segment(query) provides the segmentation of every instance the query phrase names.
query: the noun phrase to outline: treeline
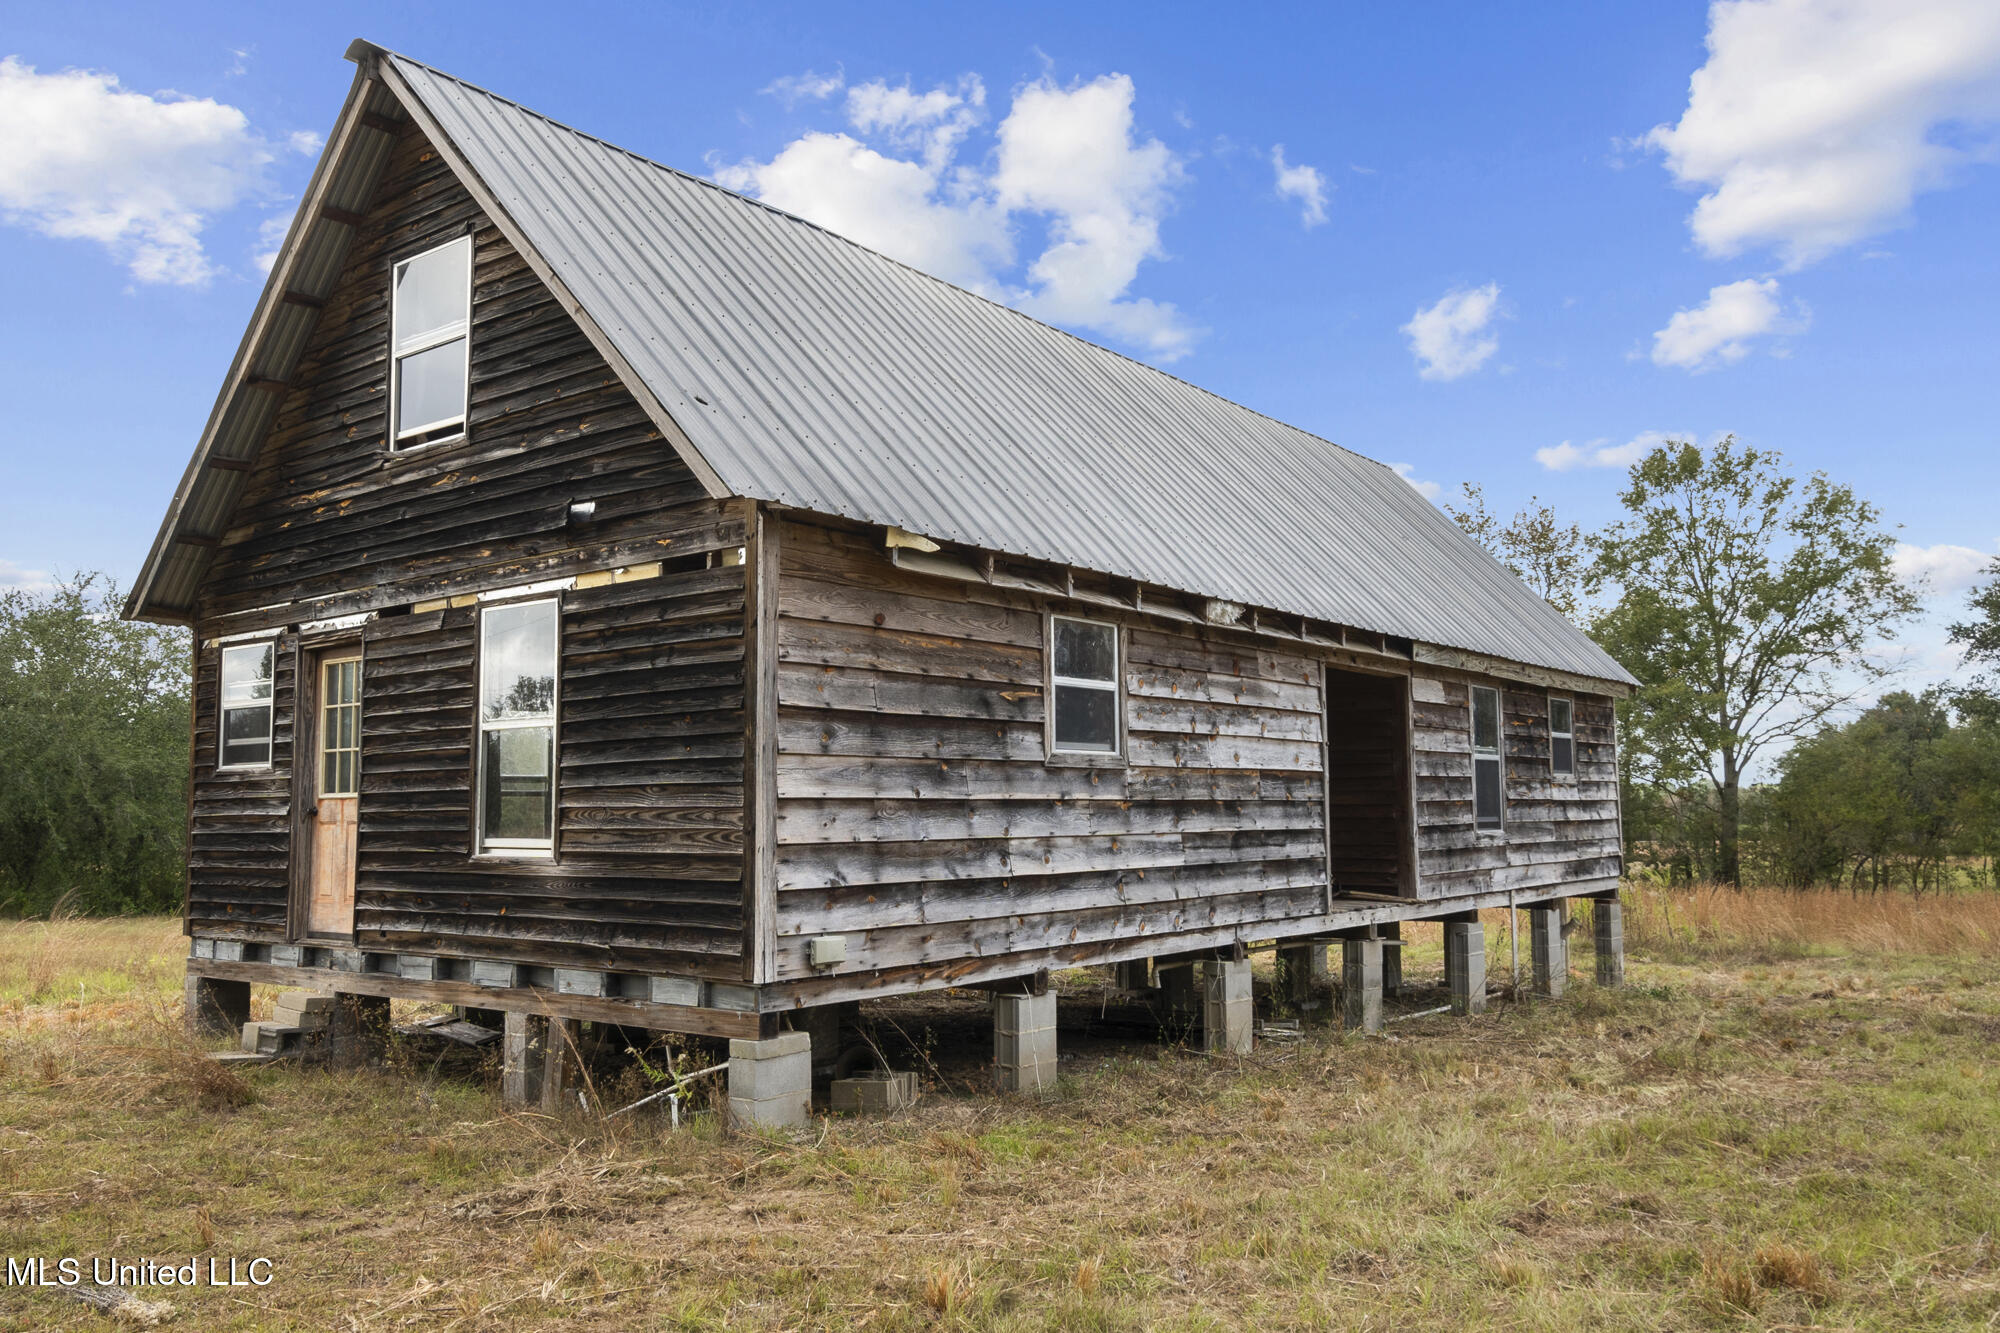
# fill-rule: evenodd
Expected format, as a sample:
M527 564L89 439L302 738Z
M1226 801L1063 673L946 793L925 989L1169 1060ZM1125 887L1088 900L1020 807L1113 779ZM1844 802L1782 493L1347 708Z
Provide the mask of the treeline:
M1669 440L1634 464L1620 494L1625 516L1595 534L1563 522L1536 500L1505 524L1489 513L1475 485L1446 507L1468 532L1598 640L1643 683L1618 709L1624 828L1629 872L1675 882L1759 883L1921 892L1992 885L2000 841L2000 682L1990 673L1921 693L1882 692L1894 675L1890 644L1920 608L1919 593L1892 573L1893 537L1875 508L1822 474L1794 477L1779 455L1723 440L1708 449ZM2000 559L1951 632L1969 672L2000 664Z
M1797 888L1830 885L1861 891L1897 890L1917 893L1995 887L1995 859L2000 856L2000 721L1987 711L1956 706L1949 692L1932 688L1919 695L1893 691L1852 721L1826 727L1795 745L1777 764L1776 780L1747 790L1743 804L1743 875L1752 882ZM1697 786L1668 789L1641 786L1627 792L1626 822L1630 870L1672 882L1700 882L1720 877L1718 809L1712 790Z
M43 914L61 908L92 914L179 910L183 877L187 790L189 662L188 635L183 630L131 624L118 619L122 599L113 583L99 575L81 575L41 591L0 591L0 915Z

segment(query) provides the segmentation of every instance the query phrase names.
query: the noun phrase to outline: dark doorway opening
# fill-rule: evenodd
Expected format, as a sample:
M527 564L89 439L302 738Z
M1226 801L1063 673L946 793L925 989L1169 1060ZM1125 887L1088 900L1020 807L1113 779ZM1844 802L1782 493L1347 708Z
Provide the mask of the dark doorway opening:
M1326 673L1327 787L1330 881L1334 894L1416 897L1408 678L1376 675L1329 668Z

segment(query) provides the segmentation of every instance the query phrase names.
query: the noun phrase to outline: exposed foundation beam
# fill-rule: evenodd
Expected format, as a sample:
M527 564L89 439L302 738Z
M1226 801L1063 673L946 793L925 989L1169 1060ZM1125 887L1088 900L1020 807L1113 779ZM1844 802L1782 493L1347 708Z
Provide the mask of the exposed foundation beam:
M540 987L494 988L461 981L416 981L384 973L348 972L264 963L190 959L189 975L285 986L299 986L358 994L468 1006L609 1023L654 1030L720 1037L758 1037L768 1024L776 1032L776 1016L751 1012L654 1003L625 998L566 995Z

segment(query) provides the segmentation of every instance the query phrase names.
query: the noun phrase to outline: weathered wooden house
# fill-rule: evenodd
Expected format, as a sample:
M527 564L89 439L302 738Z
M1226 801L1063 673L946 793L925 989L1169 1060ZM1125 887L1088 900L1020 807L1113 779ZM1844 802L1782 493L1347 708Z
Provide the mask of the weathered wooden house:
M538 1022L585 1020L739 1038L731 1075L744 1116L794 1116L805 1018L854 999L953 985L995 988L1004 1078L1034 1083L1054 1056L1046 971L1081 964L1204 964L1211 1041L1247 1040L1248 944L1272 942L1299 952L1342 938L1362 1013L1399 920L1447 919L1461 1007L1483 1002L1477 908L1533 906L1537 963L1559 983L1564 899L1599 899L1600 963L1615 965L1620 838L1612 705L1631 677L1388 468L918 272L789 215L603 143L407 58L356 42L357 77L130 602L131 617L191 625L196 635L187 924L195 1011L239 1016L250 981L320 987L377 1004L405 995L504 1011L516 1046Z

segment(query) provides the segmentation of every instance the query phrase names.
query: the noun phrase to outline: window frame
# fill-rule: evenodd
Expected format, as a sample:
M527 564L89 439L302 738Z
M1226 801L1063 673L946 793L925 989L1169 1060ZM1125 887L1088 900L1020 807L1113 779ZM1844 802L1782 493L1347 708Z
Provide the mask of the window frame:
M1045 616L1045 675L1047 687L1045 718L1045 759L1051 764L1112 767L1126 764L1127 735L1125 696L1123 627L1116 622L1051 610ZM1063 688L1084 688L1114 695L1114 734L1112 750L1061 747L1057 741L1057 690ZM1113 660L1110 680L1057 675L1056 668L1056 622L1063 621L1111 630Z
M436 445L463 442L469 431L472 310L475 248L470 232L398 259L391 264L389 278L389 306L388 411L385 434L388 450L392 455L412 452ZM395 317L399 274L410 264L455 246L465 247L465 314L455 331L437 332L419 344L405 349L398 346ZM399 428L400 394L400 368L402 361L461 339L466 343L465 372L461 410L455 420L449 417L404 431ZM457 432L426 439L405 439L451 428L457 424Z
M560 594L542 593L480 603L475 621L475 690L473 704L472 789L472 857L484 860L554 860L557 853L560 800L560 727L563 603ZM485 627L488 612L517 608L545 603L553 608L555 630L549 713L546 719L511 719L490 723L484 716L486 650ZM490 731L539 729L546 727L550 734L550 784L548 836L542 839L488 838L485 831L486 805L484 782L487 762L486 736Z
M1572 696L1551 693L1547 698L1548 712L1547 722L1549 737L1549 759L1551 776L1555 779L1569 781L1577 780L1577 758L1575 732L1575 702ZM1556 761L1556 741L1559 736L1569 741L1569 763L1567 768L1558 767ZM1569 724L1568 729L1559 731L1554 724L1555 707L1560 703L1569 710Z
M219 645L216 706L216 772L269 771L275 769L275 712L278 666L278 635ZM233 704L228 703L228 662L231 653L262 649L269 653L271 662L270 693L261 703ZM265 743L267 756L261 761L230 762L226 759L228 740L228 719L231 712L260 708L266 713Z
M352 654L347 656L325 656L318 659L319 679L315 682L313 743L314 747L315 791L319 798L358 797L362 758L361 734L362 680L362 655L357 644ZM329 703L327 686L328 668L350 665L354 667L354 698L350 701ZM329 713L332 708L352 709L354 719L353 744L328 748ZM345 790L328 790L326 763L331 753L352 753L352 784Z
M1499 688L1494 686L1471 685L1469 701L1469 738L1472 763L1472 812L1476 833L1483 837L1504 836L1506 831L1506 811L1503 702ZM1481 817L1479 810L1479 768L1484 763L1491 763L1495 769L1495 789L1498 808L1490 823ZM1494 744L1488 749L1479 745L1478 702L1482 693L1492 698L1494 725Z

